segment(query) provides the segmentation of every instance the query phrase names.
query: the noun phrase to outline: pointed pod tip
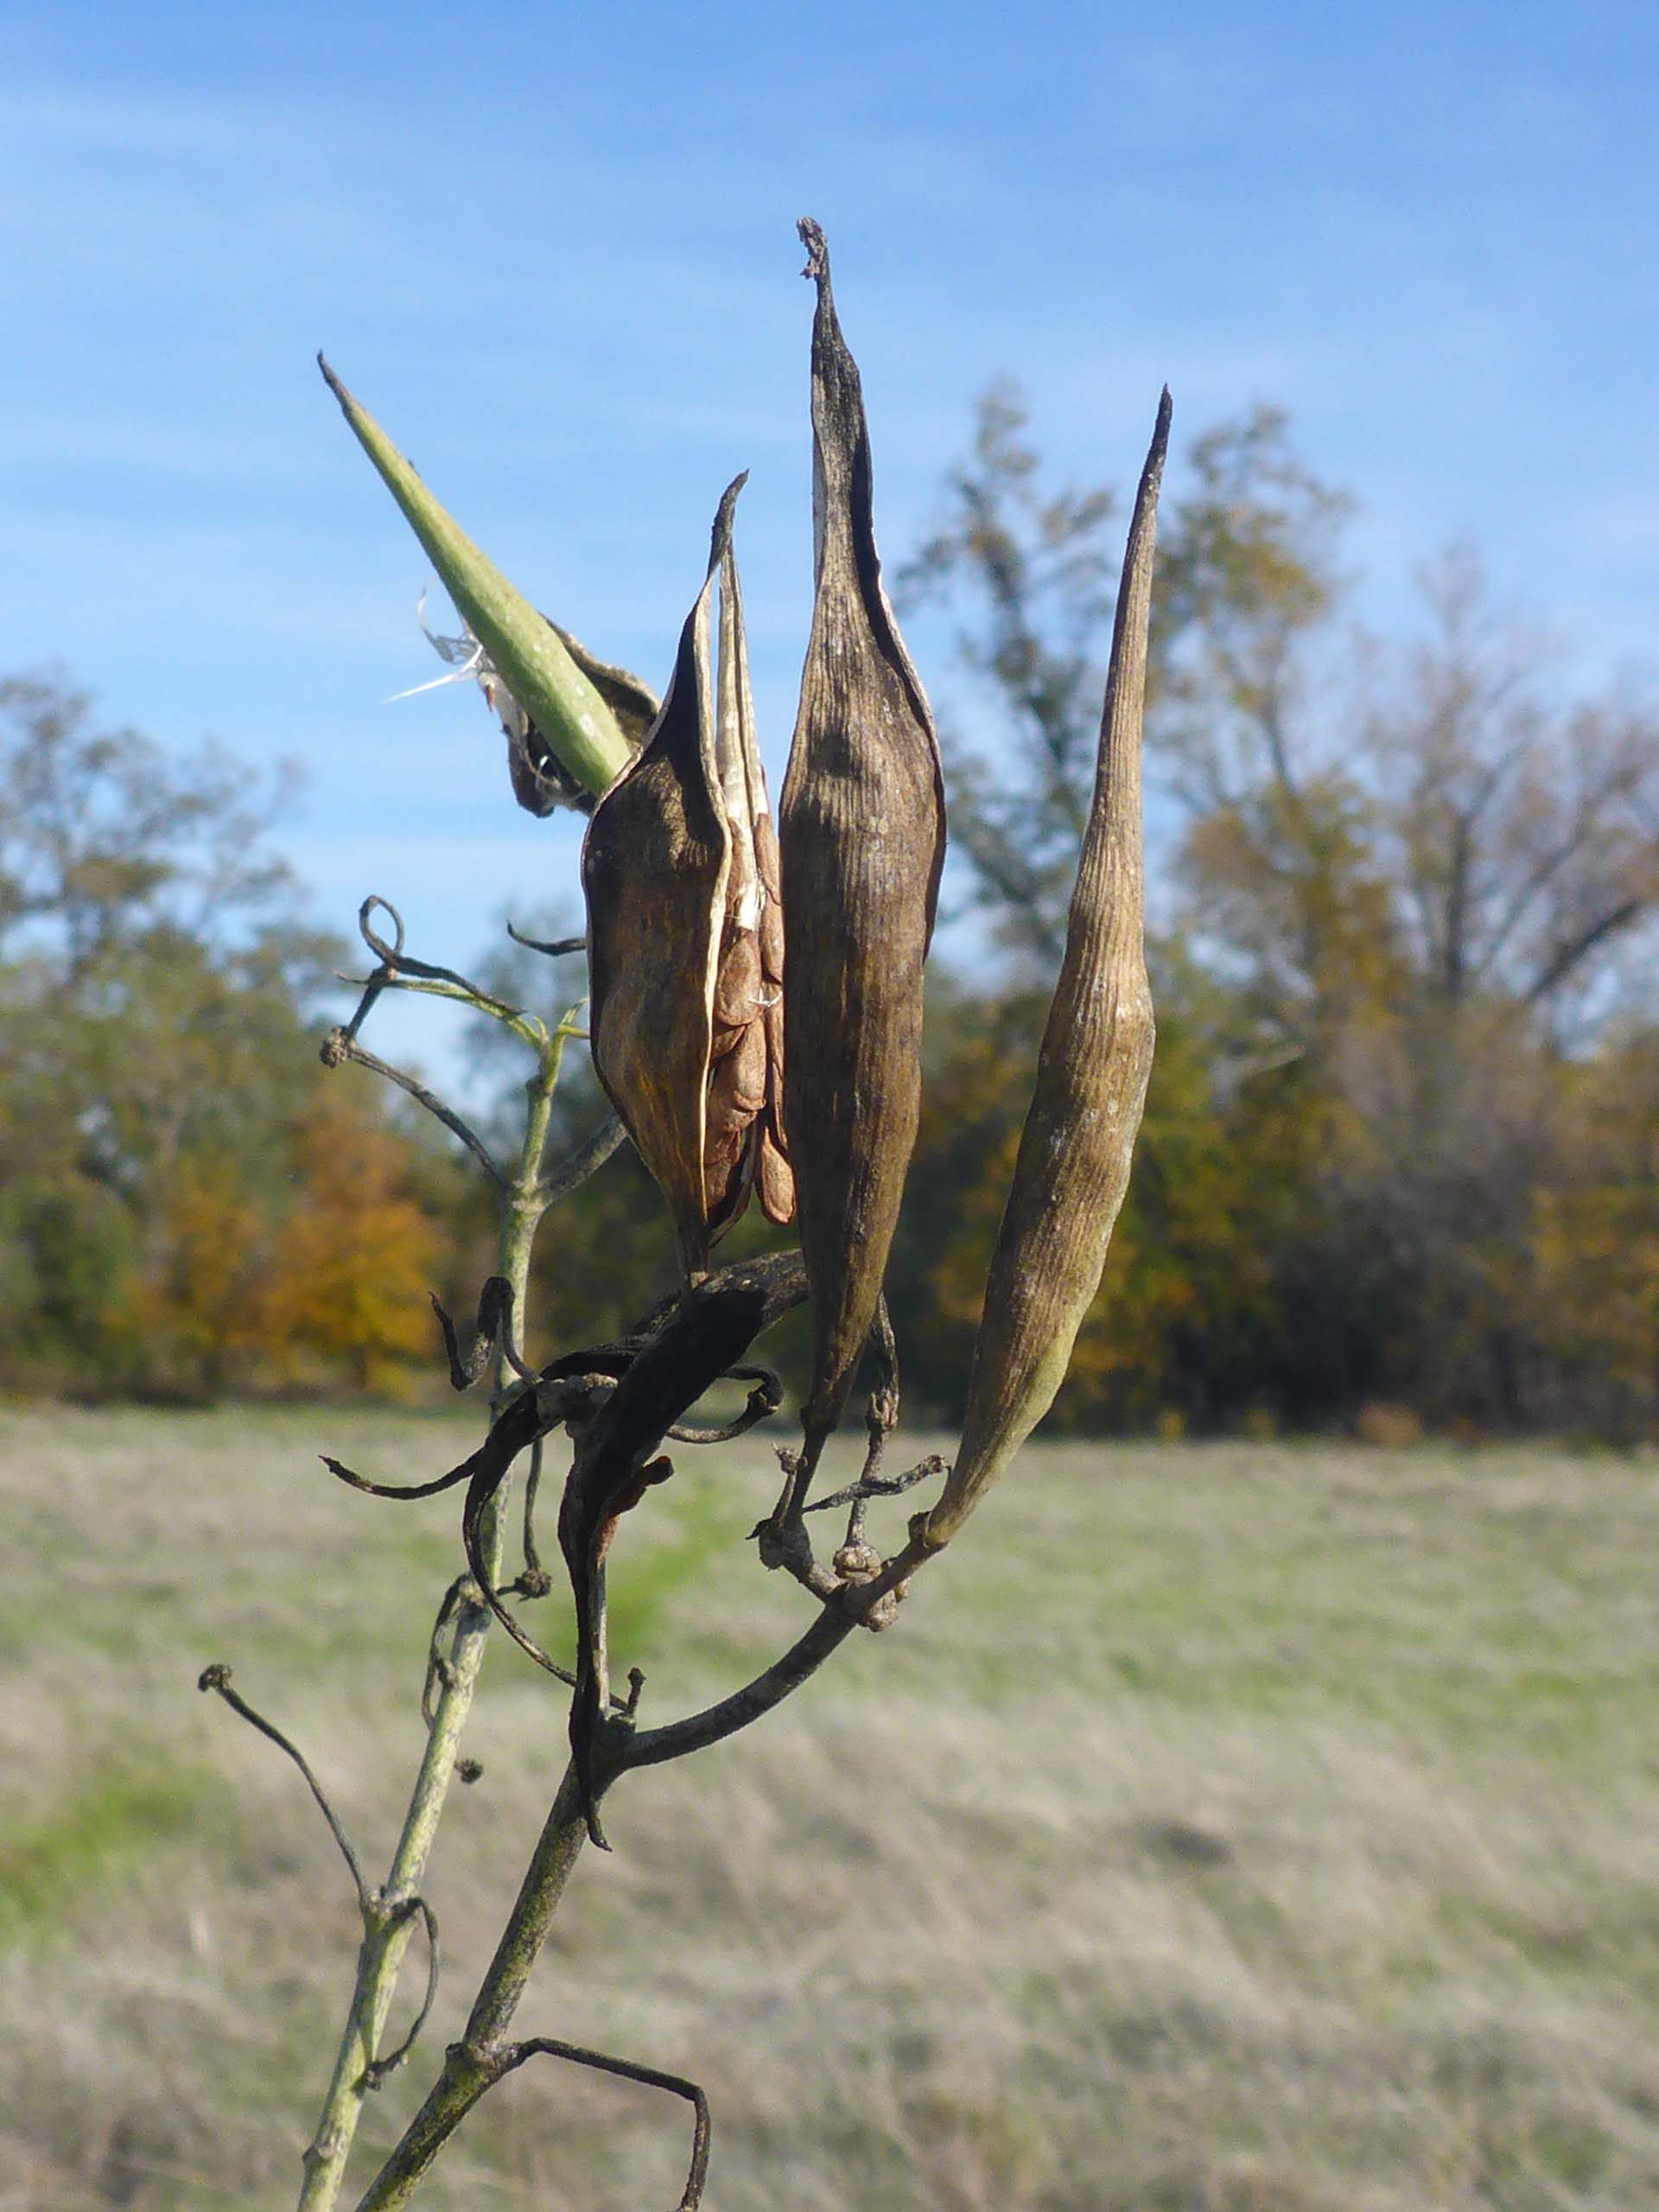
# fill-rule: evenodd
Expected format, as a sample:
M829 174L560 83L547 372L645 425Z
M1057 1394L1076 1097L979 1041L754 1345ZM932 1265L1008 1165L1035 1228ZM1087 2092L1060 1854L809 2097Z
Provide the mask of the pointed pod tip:
M1166 449L1173 416L1173 404L1169 387L1166 384L1161 390L1152 445L1152 456L1160 466Z
M802 273L804 277L823 283L829 276L829 259L827 244L822 226L811 217L802 217L797 223L798 234L807 251L807 264Z
M1162 390L1154 432L1143 471L1137 508L1150 499L1154 504L1160 488L1166 455L1173 412L1173 406L1169 387L1166 385Z
M728 484L721 496L711 531L710 569L721 561L730 547L735 505L739 496L748 480L749 471L745 469Z
M349 418L356 406L353 397L334 372L325 353L319 349L316 358L320 372L327 385Z

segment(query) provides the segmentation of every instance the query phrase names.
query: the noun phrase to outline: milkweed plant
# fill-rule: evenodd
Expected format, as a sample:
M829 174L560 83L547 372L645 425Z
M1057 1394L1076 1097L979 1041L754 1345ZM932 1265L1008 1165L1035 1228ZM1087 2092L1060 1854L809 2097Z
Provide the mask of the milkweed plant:
M410 1486L378 1484L330 1459L332 1473L372 1497L410 1499L461 1489L463 1568L438 1605L423 1694L426 1744L386 1878L372 1884L303 1755L213 1665L201 1681L296 1761L345 1855L364 1924L353 1993L323 2107L304 2157L300 2212L326 2212L339 2201L364 2100L393 2069L416 2062L437 1980L438 1928L422 1880L450 1783L474 1772L461 1746L486 1638L496 1624L556 1682L567 1714L570 1758L467 2020L402 2138L357 2201L361 2212L406 2206L450 2137L491 2088L535 2056L552 2056L664 2089L692 2107L692 2149L679 2212L702 2202L711 2115L696 2083L641 2062L514 2030L527 1979L585 1844L607 1848L601 1808L628 1778L719 1743L792 1696L855 1633L887 1629L919 1574L951 1543L1052 1402L1103 1272L1141 1116L1155 1034L1145 961L1141 754L1156 510L1171 415L1165 391L1134 506L1116 614L1095 779L1061 963L988 1279L956 1457L887 1474L882 1455L900 1413L896 1341L881 1291L919 1121L924 976L946 844L943 776L933 715L884 590L874 531L871 450L860 374L841 331L823 231L800 224L817 301L810 346L816 592L791 748L775 824L756 734L734 531L742 477L718 501L703 578L680 632L663 698L538 613L463 532L325 360L319 365L353 433L416 533L466 625L461 639L435 639L458 678L475 679L505 732L513 795L531 812L583 811L584 938L536 949L588 957L587 1038L612 1114L567 1160L548 1158L554 1089L579 1010L550 1023L410 952L396 909L372 897L359 920L374 963L353 1017L326 1039L327 1064L359 1064L414 1096L470 1152L499 1201L499 1255L467 1342L439 1309L452 1382L493 1381L487 1433L463 1463ZM607 1642L607 1576L626 1567L626 1516L675 1473L674 1447L715 1447L783 1412L783 1384L756 1349L782 1316L809 1307L811 1372L776 1503L755 1531L758 1561L802 1586L804 1624L791 1648L702 1712L652 1726L637 1669L619 1682ZM531 1249L542 1219L629 1143L662 1192L678 1287L625 1334L531 1366L521 1351ZM518 1157L501 1160L453 1108L361 1041L372 1007L390 989L453 999L512 1030L534 1061ZM514 1601L550 1593L535 1529L544 1452L569 1440L556 1535L574 1616L575 1667L560 1665L525 1629ZM823 1447L845 1419L861 1368L868 1382L864 1469L848 1491L814 1498ZM796 1243L722 1267L715 1248L752 1204ZM426 1993L410 2031L389 2042L392 1991L418 1932L427 1961ZM713 1385L747 1385L741 1412L718 1427L695 1417ZM883 1502L935 1484L938 1494L887 1536L877 1525ZM845 1510L839 1545L823 1557L809 1515ZM519 1564L510 1568L507 1496L520 1474Z

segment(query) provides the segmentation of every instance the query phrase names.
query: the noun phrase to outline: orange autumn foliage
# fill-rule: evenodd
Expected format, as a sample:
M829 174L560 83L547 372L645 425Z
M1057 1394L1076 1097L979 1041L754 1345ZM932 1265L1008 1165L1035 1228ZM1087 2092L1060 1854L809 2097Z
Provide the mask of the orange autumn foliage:
M410 1189L408 1144L333 1099L317 1102L300 1128L295 1153L303 1194L273 1239L259 1300L259 1337L263 1348L290 1368L303 1368L307 1355L343 1366L358 1389L402 1393L409 1385L409 1363L430 1354L434 1337L426 1293L434 1280L440 1247L438 1228Z

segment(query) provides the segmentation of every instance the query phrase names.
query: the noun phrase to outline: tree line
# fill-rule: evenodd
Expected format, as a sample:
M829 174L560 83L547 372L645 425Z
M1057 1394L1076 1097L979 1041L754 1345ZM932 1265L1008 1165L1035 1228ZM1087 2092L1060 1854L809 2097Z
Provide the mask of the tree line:
M1574 696L1529 631L1495 605L1467 549L1426 569L1414 633L1381 640L1359 632L1341 541L1350 502L1300 461L1282 416L1266 407L1198 438L1162 524L1147 738L1158 1055L1129 1201L1054 1421L1080 1430L1357 1426L1378 1436L1538 1428L1632 1439L1659 1427L1659 1019L1651 978L1659 880L1659 715L1635 688ZM279 791L221 753L177 764L135 733L99 730L88 701L48 680L0 684L0 1388L205 1400L236 1390L426 1389L436 1340L426 1292L467 1306L489 1262L483 1203L448 1141L359 1071L324 1072L322 992L346 950L313 928L270 830ZM1025 1107L1088 799L1115 584L1116 493L1048 482L1016 392L991 392L930 535L893 580L919 638L931 626L954 851L930 1000L923 1125L889 1282L912 1405L954 1414ZM530 1347L635 1318L671 1281L673 1243L653 1188L623 1154L548 1227ZM577 996L581 983L517 946L492 963L490 987L537 1007ZM590 1077L573 1070L559 1109L579 1135L601 1112Z

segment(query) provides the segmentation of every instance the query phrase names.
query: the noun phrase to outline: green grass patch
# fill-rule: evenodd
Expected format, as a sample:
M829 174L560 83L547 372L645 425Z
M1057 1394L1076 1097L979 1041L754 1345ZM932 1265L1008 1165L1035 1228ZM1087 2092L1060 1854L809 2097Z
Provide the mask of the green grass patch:
M0 1840L0 1942L13 1942L33 1930L67 1917L89 1890L107 1882L149 1852L185 1834L198 1823L206 1802L222 1793L214 1777L159 1766L117 1766L100 1770L48 1815Z

